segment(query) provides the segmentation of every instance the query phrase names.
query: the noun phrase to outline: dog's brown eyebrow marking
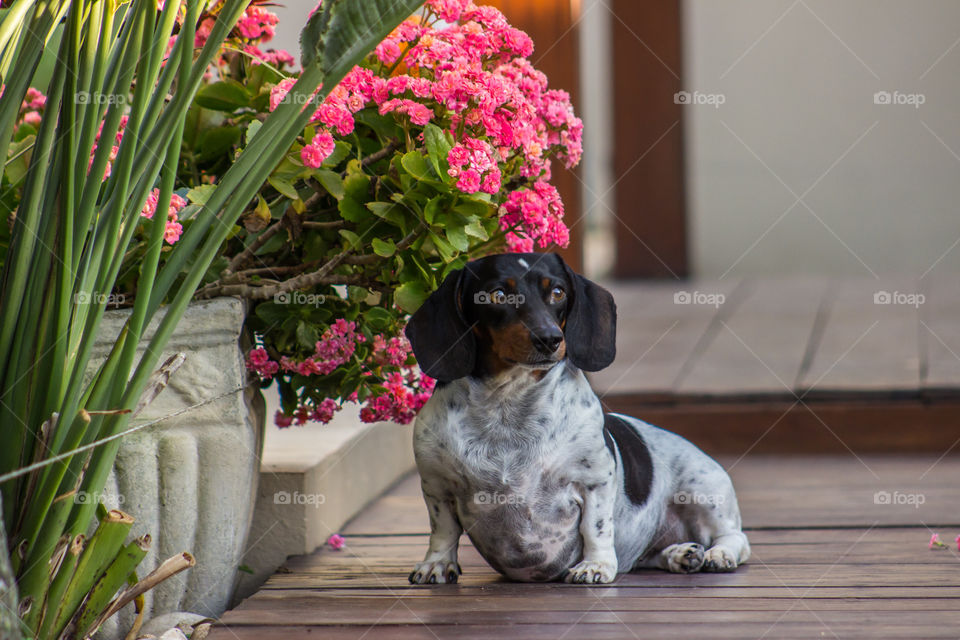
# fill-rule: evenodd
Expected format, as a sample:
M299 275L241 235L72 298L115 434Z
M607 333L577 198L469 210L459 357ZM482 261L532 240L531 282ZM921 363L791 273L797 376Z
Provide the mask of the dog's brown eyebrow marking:
M541 281L541 285L543 289L545 289L549 288L551 281L549 277L543 277Z
M516 283L515 279L511 278L507 278L505 281L506 284L509 288L514 289L516 288Z

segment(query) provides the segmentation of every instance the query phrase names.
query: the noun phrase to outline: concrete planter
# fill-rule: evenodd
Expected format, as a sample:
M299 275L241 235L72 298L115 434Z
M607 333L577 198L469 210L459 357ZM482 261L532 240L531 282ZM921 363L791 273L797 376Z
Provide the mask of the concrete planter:
M127 437L122 442L103 500L109 506L123 509L135 518L134 535L150 534L153 540L152 549L138 571L143 576L166 558L186 550L198 559L195 567L167 581L147 594L147 619L178 610L216 618L225 611L234 592L247 541L256 496L265 421L264 401L258 390L242 390L246 380L240 341L244 315L243 301L232 297L191 303L159 362L177 351L188 355L182 367L172 376L169 385L135 421L161 418L223 394L229 394L214 402L190 410ZM105 358L128 315L127 311L109 311L103 321L95 355L95 365ZM103 628L100 638L122 638L134 621L132 604ZM157 317L145 335L144 347L159 321Z

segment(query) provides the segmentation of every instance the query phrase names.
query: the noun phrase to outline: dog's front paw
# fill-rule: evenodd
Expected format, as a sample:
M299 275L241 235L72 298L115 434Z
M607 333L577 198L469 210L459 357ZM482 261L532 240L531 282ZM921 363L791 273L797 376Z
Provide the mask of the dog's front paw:
M613 581L617 574L617 566L616 562L609 562L590 560L584 560L570 568L564 578L565 582L578 584L609 583Z
M433 584L456 583L462 571L458 562L438 561L432 562L424 561L418 563L408 577L409 582L413 584Z
M703 546L697 543L689 542L687 543L680 543L671 545L662 552L666 560L667 570L673 573L694 573L701 570L704 564L705 555Z
M707 572L732 572L737 568L738 564L736 559L731 551L721 546L717 546L709 549L705 552L702 571Z

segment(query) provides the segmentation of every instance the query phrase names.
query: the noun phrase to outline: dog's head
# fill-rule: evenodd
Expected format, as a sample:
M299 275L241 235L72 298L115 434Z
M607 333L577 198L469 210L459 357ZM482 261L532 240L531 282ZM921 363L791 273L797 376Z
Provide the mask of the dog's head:
M579 369L597 371L609 365L615 358L616 308L612 295L603 288L573 272L557 254L496 254L468 263L464 269L452 272L411 318L406 333L421 368L429 375L442 381L450 381L473 374L482 375L493 374L514 366L532 369L547 369L566 357Z

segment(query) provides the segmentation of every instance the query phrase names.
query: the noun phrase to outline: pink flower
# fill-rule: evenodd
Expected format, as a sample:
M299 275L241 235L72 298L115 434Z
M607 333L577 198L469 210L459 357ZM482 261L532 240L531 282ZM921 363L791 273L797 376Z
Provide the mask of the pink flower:
M396 41L390 38L386 38L375 49L375 55L381 62L387 65L391 65L397 61L400 57L401 53L400 47Z
M255 373L264 379L269 379L278 372L279 366L277 362L271 360L266 350L262 347L258 347L248 352L246 360L246 365L247 369Z
M330 398L327 398L322 401L313 411L310 417L313 420L325 424L329 423L332 419L334 415L340 408L336 401Z
M274 419L275 424L280 428L286 428L292 425L293 421L293 416L286 416L283 412L278 410L275 414Z
M176 193L172 194L168 210L166 227L164 237L168 244L173 244L178 240L182 232L182 226L178 221L178 212L187 205L187 201ZM159 188L154 188L148 196L145 204L141 211L141 216L148 219L152 219L158 205L159 192Z
M947 545L939 540L939 536L937 533L933 533L928 544L928 549L942 549L947 547Z
M319 130L314 136L310 143L301 149L301 160L305 166L312 168L318 168L322 165L323 161L333 153L335 149L335 142L330 132L323 130Z
M331 549L336 550L342 549L345 544L345 538L338 534L332 534L327 541L327 545L331 547Z
M278 22L278 17L274 14L260 6L254 5L248 7L237 23L235 29L239 32L242 37L253 40L259 40L266 41L271 39L274 34L274 28Z
M296 78L285 78L271 89L269 111L274 111L280 103L285 101L288 92L296 83Z

